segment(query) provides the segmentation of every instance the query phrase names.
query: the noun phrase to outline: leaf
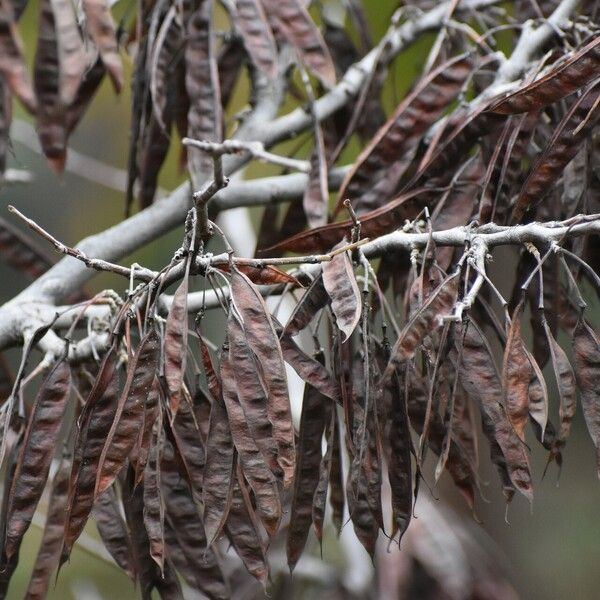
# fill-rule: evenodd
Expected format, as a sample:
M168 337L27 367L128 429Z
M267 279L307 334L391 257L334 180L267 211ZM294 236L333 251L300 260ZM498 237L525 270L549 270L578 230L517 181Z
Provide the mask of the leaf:
M131 541L121 514L118 500L113 485L97 498L93 508L93 515L100 537L106 548L117 564L132 580L136 580L136 571L132 554Z
M348 252L343 252L335 255L331 261L323 263L322 268L324 286L331 300L331 308L334 315L336 324L344 336L344 341L348 340L360 320L362 308L361 293L357 284L351 259Z
M82 0L82 6L86 19L86 30L88 34L98 48L103 64L108 72L114 89L116 93L120 93L123 86L124 78L122 61L119 55L117 37L115 25L110 10L110 3L106 0Z
M235 451L224 402L220 396L213 398L210 415L209 430L206 445L206 461L203 478L203 491L202 500L204 507L204 527L209 548L216 541L226 521L232 499L233 479L235 471Z
M36 98L27 69L23 52L23 44L16 25L12 7L9 0L3 0L0 4L0 72L12 93L18 98L31 115L36 113L37 105Z
M260 0L236 0L233 15L234 26L241 36L247 52L254 66L261 71L270 79L275 79L278 70L277 59L278 55L275 41Z
M393 114L378 131L356 160L341 186L334 214L339 214L344 198L350 198L355 209L359 214L373 210L379 207L389 195L393 194L401 176L414 156L420 138L437 119L460 92L474 67L474 61L470 52L453 58L440 66L416 84L415 88L396 109Z
M551 138L546 145L545 149L537 159L520 191L513 213L513 220L521 221L526 212L538 204L553 187L568 163L575 157L582 141L588 134L600 117L600 112L595 105L600 95L600 84L596 83L587 88L582 94L571 106L556 128ZM583 125L584 121L589 115L589 120ZM591 116L589 111L595 111Z
M188 115L188 137L199 140L212 141L222 141L222 114L219 84L214 51L212 24L211 20L212 2L206 1L200 4L187 23L187 40L185 50L186 75L185 82L190 104ZM212 173L212 162L208 156L196 148L188 147L188 157L191 173L195 177L200 173Z
M600 478L600 341L596 333L582 317L578 322L573 337L573 355L575 372L577 380L583 412L588 430L596 449L597 470Z
M278 453L278 461L283 473L284 488L290 485L293 477L295 457L294 448L294 434L284 361L279 341L274 326L263 298L255 287L245 275L234 269L231 280L231 290L234 306L241 318L248 343L260 364L264 382L268 392L267 408Z
M273 538L278 529L282 513L281 503L276 480L266 463L251 433L238 397L234 373L234 357L230 351L229 356L224 353L221 357L220 370L223 389L223 398L227 412L232 437L243 473L254 493L257 513L265 527L270 539ZM231 315L230 320L236 317Z
M278 30L286 40L296 51L303 65L310 69L319 80L327 87L333 86L336 80L335 68L327 47L320 33L303 4L298 0L262 0L269 18L273 20Z
M598 69L600 65L600 39L596 37L583 47L579 48L564 60L555 65L545 74L533 82L526 85L495 102L489 109L494 112L504 114L513 114L538 110L571 94L597 77Z
M157 370L160 351L160 340L155 330L151 329L142 339L136 353L130 360L125 384L118 402L114 419L102 450L98 464L95 493L96 498L106 490L113 482L123 467L128 456L135 444L138 433L143 424L144 414L144 403L150 391Z
M29 527L47 480L50 467L70 392L71 375L68 363L61 359L52 369L42 384L34 403L24 437L15 472L11 485L6 522L6 530L4 546L4 553L8 560L18 552L23 536Z
M188 348L188 323L187 302L189 287L189 260L186 264L186 272L181 283L175 293L166 320L164 338L164 347L165 365L164 370L169 396L169 402L172 414L176 415L181 402L183 381L185 372Z
M47 514L42 538L25 596L26 600L41 600L46 597L50 584L51 576L59 562L62 546L66 511L69 483L70 464L63 459L53 479L52 489L48 505Z
M249 573L254 577L266 588L268 577L268 566L264 548L260 536L260 526L254 510L250 496L244 482L243 475L238 467L233 489L231 505L226 525L228 536L236 552L244 564Z
M510 421L520 439L524 441L524 429L527 422L529 411L529 384L534 375L529 356L521 336L521 329L520 320L523 309L523 302L522 300L513 313L512 320L508 333L503 360L502 380L507 414Z
M116 342L111 345L101 364L92 388L79 418L79 424L74 446L74 455L69 486L69 494L66 509L64 542L61 561L67 560L74 544L83 530L93 506L95 495L95 488L100 456L115 417L119 388L119 378L116 366L118 347Z
M290 523L287 540L287 564L292 572L304 549L312 520L313 498L319 482L319 469L321 462L321 449L323 434L332 409L330 402L313 387L307 384L304 391L300 423L299 439L296 448L297 455L291 509Z

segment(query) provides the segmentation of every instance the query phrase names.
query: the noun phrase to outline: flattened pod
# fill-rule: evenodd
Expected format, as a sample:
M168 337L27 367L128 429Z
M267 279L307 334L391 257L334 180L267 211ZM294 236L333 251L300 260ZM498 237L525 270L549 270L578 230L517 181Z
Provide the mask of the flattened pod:
M25 597L28 600L43 600L46 596L49 587L51 576L59 562L63 538L69 482L70 465L64 458L54 478L42 539Z
M506 343L503 362L502 378L506 410L510 421L519 437L524 441L524 429L527 422L529 410L529 385L533 377L533 372L527 351L521 336L520 320L523 309L523 300L514 311Z
M70 392L71 377L69 365L64 359L57 363L43 382L33 405L12 481L7 511L4 550L7 561L18 551L23 536L29 527L47 480L50 467Z
M405 220L414 218L424 207L432 202L437 196L433 196L435 188L417 187L395 198L384 205L361 216L361 235L372 239L397 229ZM353 224L351 220L346 220L311 229L292 236L277 243L265 250L274 251L288 250L295 252L307 253L328 251L345 237L350 237Z
M531 368L531 377L529 385L529 417L536 423L535 427L539 429L540 439L544 440L548 418L548 393L546 383L541 370L535 359L531 353L527 351L528 356Z
M328 203L329 197L328 174L328 168L325 143L324 139L323 130L320 123L315 123L314 129L315 141L315 147L310 159L310 165L309 180L303 196L303 206L309 226L313 227L325 225L328 220Z
M123 493L123 503L128 529L131 533L132 549L138 575L141 595L144 600L150 600L154 589L158 591L161 598L170 599L178 599L183 597L179 581L170 561L165 562L164 574L162 576L157 565L150 556L149 543L143 521L143 482L134 489L132 485L133 474L131 471L128 475L128 484Z
M164 570L165 553L164 530L164 505L161 487L161 464L163 449L164 431L159 417L145 469L144 480L144 493L143 500L144 504L143 517L144 523L148 537L150 555L158 566L162 574Z
M312 521L312 514L313 498L319 482L319 469L321 462L321 449L323 434L332 408L331 401L321 394L310 385L306 385L303 398L294 482L290 522L287 541L287 560L289 568L293 570L303 551Z
M235 452L225 406L221 397L213 398L210 416L208 436L206 446L206 462L204 471L203 482L204 527L209 547L213 544L220 533L225 523L231 502L231 498L235 463Z
M60 90L59 55L57 46L54 14L52 9L51 0L40 0L40 10L38 40L34 64L34 84L35 92L39 102L36 127L43 152L52 168L59 173L63 171L66 159L67 128L66 119L66 108L61 99Z
M336 254L331 261L323 263L323 282L326 290L331 300L331 307L337 326L343 334L345 341L350 337L360 319L362 310L361 293L357 284L351 259L348 252ZM342 242L338 247L344 244Z
M596 104L600 95L600 83L595 83L587 87L579 98L575 100L554 131L552 138L548 141L544 150L537 159L520 191L513 213L513 218L520 221L525 213L541 201L562 174L566 166L577 154L582 142L593 128L600 118L600 112Z
M169 393L169 401L173 415L177 413L181 401L183 381L185 372L188 347L188 316L187 309L189 260L186 267L186 273L173 298L166 321L164 340L165 370L165 376Z
M228 536L233 546L249 573L259 581L265 589L268 579L268 566L264 549L260 535L260 526L253 507L252 502L241 473L239 466L233 488L232 501L226 525Z
M345 178L338 195L336 213L340 213L344 198L352 198L355 209L360 213L375 209L397 185L402 174L408 166L423 134L439 117L460 92L467 78L474 68L474 61L471 54L464 54L454 58L440 66L417 83L415 88L397 108L394 113L380 129L362 152ZM381 182L385 182L385 191L377 189Z
M392 350L389 362L383 377L384 381L389 380L397 366L403 362L414 357L415 352L426 336L430 334L440 326L440 318L448 314L456 302L460 277L458 273L454 273L446 278L431 294L427 300L414 314L401 332Z
M36 99L27 69L23 51L23 45L13 15L13 9L9 0L1 0L0 5L0 71L13 94L21 101L23 105L30 113L35 114L36 108Z
M295 49L300 57L301 62L316 75L326 87L334 86L336 78L335 68L328 49L318 29L312 20L307 10L299 0L263 0L269 16L274 22L278 30Z
M565 444L570 434L571 423L576 410L576 381L575 374L566 354L553 336L547 323L544 320L544 328L547 338L550 351L553 372L555 376L560 400L559 412L560 424L558 435L558 442L561 446Z
M596 77L600 66L600 38L596 37L583 47L577 50L566 60L560 62L542 77L494 103L490 109L491 111L503 114L513 114L533 111L564 98L586 84Z
M260 0L236 0L233 21L242 38L245 47L254 65L272 80L277 75L277 49L274 38L262 6Z
M82 118L96 94L106 72L102 60L98 57L94 63L88 68L78 89L76 97L66 110L66 126L68 134L72 133Z
M159 381L155 378L153 385L145 402L143 426L140 431L132 455L136 457L135 464L135 478L134 485L136 485L143 479L144 471L148 458L153 431L153 427L158 415L160 394L161 393Z
M190 17L187 26L187 39L185 51L186 76L185 83L190 102L188 114L188 137L201 140L218 141L222 140L222 112L216 59L214 55L213 33L211 19L212 1L204 0ZM208 156L196 148L188 147L188 156L193 176L202 171L210 173L212 162Z
M241 405L237 395L237 388L235 384L234 365L231 361L232 357L222 354L220 367L223 390L223 397L229 421L232 438L238 454L240 465L248 482L254 493L256 504L257 513L261 519L270 538L274 536L278 529L281 518L282 510L276 481L251 434Z
M95 486L100 455L115 416L119 389L119 379L116 367L118 347L115 342L104 358L79 420L80 426L75 440L73 464L71 471L62 557L63 562L67 559L75 542L83 530L93 506Z
M466 392L478 403L482 416L485 435L490 438L492 459L502 473L505 464L510 480L517 490L531 501L533 496L530 468L525 446L516 433L509 421L503 406L503 388L489 347L481 331L474 322L469 321L463 343L462 367L459 371L459 379ZM495 443L500 450L502 455L495 454Z
M225 600L231 597L217 558L216 554L209 545L199 514L190 489L184 479L179 474L174 456L172 447L166 442L163 464L162 479L163 492L166 506L166 518L179 548L188 565L188 569L182 573L189 582L196 589L209 598L217 600Z
M394 530L398 531L400 540L408 527L412 514L412 482L411 443L406 398L398 377L394 375L391 380L392 386L387 390L390 395L390 408L389 445L384 444L384 448L389 447L390 453L388 459L388 476L391 490L392 512L394 523Z
M173 437L183 465L185 469L187 478L195 498L201 499L203 475L206 458L204 444L197 420L192 409L188 402L183 402L173 422L172 427Z
M323 395L332 400L337 400L340 394L338 385L325 366L302 351L291 338L290 336L283 334L280 339L281 347L285 361L289 364L304 381L314 387Z
M573 351L575 370L578 385L580 392L580 398L587 427L596 448L597 471L600 478L600 339L585 320L581 317L574 332L573 343Z
M315 279L296 305L285 327L282 335L288 334L294 336L309 325L320 309L327 305L329 298L324 285L322 273L320 273Z
M70 0L50 0L53 11L59 67L59 90L60 100L63 106L67 107L74 101L85 71L88 65L86 55L73 8Z
M267 392L259 373L256 358L249 347L242 328L237 318L232 315L228 322L228 339L230 346L230 355L235 357L233 372L238 398L243 410L249 430L257 446L261 451L269 468L277 478L281 479L283 474L277 460L277 447L274 441L267 408Z
M121 92L124 77L123 72L123 66L119 55L118 48L115 25L110 10L110 3L106 0L82 0L82 4L83 10L86 16L86 28L91 38L98 48L102 61L108 72L114 88L117 93Z
M237 312L241 316L248 343L256 356L261 367L264 381L268 391L268 399L267 408L278 450L278 461L283 471L284 486L288 486L292 481L295 461L294 434L284 361L278 337L264 300L256 288L245 275L234 269L231 280L232 296Z
M96 501L93 510L93 516L100 536L106 548L117 564L132 580L136 581L136 571L132 554L131 541L125 523L122 518L118 500L112 485Z
M337 416L333 408L330 422L327 429L327 446L326 451L320 462L318 474L318 481L312 499L312 521L317 539L322 545L323 529L326 508L327 490L330 482L332 467L333 453L335 450L336 434L335 427L337 424ZM341 490L343 496L343 484L342 483ZM342 508L344 502L342 496Z
M142 339L135 355L131 360L128 369L126 382L117 406L115 417L108 435L99 460L95 494L96 498L112 484L124 465L130 452L134 446L144 419L144 404L150 392L157 369L160 351L160 340L156 331L152 328Z

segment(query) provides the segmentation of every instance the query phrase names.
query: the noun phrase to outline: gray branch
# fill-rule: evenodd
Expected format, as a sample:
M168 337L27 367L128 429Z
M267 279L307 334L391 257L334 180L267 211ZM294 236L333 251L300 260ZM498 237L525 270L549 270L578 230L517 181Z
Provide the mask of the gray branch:
M360 61L351 67L335 87L315 102L313 114L299 108L280 118L275 118L285 94L286 83L284 78L257 82L256 97L258 101L235 134L236 140L261 143L267 148L312 126L314 117L323 120L338 110L356 96L373 68L380 50L377 46ZM13 299L0 308L0 349L21 341L24 331L52 318L56 310L55 306L94 275L83 263L71 257L66 257ZM86 255L106 262L116 262L183 223L191 204L191 188L186 182L178 187L164 200L108 229L84 240L76 247ZM298 198L303 193L307 180L305 173L288 176L236 183L216 194L210 201L210 211ZM510 59L501 67L493 88L499 88L519 77L556 29L563 26L577 5L577 0L563 0L547 23L522 35ZM415 42L423 33L437 29L444 23L450 3L446 2L392 29L384 38L389 56L397 54ZM250 159L246 154L223 156L224 175L231 175ZM496 5L500 0L463 0L456 9L459 14ZM384 237L371 243L374 252L388 244L400 243L397 238ZM332 188L338 186L344 171L333 171L330 182Z

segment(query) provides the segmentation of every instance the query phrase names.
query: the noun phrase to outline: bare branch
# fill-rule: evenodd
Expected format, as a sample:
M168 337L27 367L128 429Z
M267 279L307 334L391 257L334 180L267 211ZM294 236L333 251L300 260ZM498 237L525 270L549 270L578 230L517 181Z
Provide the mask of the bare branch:
M251 157L258 160L301 172L307 174L310 170L310 163L307 161L290 158L282 156L266 151L263 144L258 141L251 142L235 140L226 140L220 143L187 138L183 138L182 143L187 146L192 146L201 149L216 158L228 154L247 154Z

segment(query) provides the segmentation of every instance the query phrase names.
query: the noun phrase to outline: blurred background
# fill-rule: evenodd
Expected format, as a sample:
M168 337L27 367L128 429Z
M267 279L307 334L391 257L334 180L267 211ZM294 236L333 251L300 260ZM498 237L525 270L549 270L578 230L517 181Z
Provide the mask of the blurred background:
M482 480L492 482L482 490L488 501L478 501L476 509L478 525L444 475L435 494L482 534L488 534L498 547L497 561L507 561L516 589L521 597L533 599L598 599L600 586L600 487L595 469L594 451L580 412L575 418L572 436L564 455L563 471L558 485L556 465L551 466L542 481L546 457L537 444L533 448L532 465L534 474L535 496L532 509L522 497L516 496L506 514L496 475L490 468L486 444L482 443ZM124 187L128 141L130 98L128 87L116 98L106 79L103 86L71 140L69 166L62 179L56 176L37 152L32 126L21 109L15 105L12 154L8 167L28 170L34 178L31 183L1 188L0 193L0 216L11 219L5 206L13 204L65 243L75 245L78 240L118 222L124 215L124 194L117 189ZM97 557L99 543L92 526L88 525L84 548L78 543L69 563L63 567L58 580L49 597L58 600L73 598L127 599L137 597L128 578L109 561ZM384 105L388 113L402 97L421 69L434 36L424 36L418 43L400 55L394 63L394 72L384 92ZM41 535L40 521L30 529L21 551L21 561L11 586L10 598L20 598L25 590ZM151 268L161 267L180 244L181 231L175 231L127 259L128 263L137 262ZM391 0L376 0L363 2L373 39L378 40L385 30L398 3ZM31 0L21 21L20 27L30 62L34 56L38 5ZM0 304L8 300L27 285L25 277L6 268L0 260ZM163 190L173 189L186 178L178 169L178 145L173 143L170 155L160 176L159 184ZM127 283L102 274L88 285L92 292L112 286L121 293ZM241 76L228 113L232 114L244 107L247 100L247 81ZM235 213L234 218L240 227L257 226L262 209ZM331 536L326 536L323 559L335 562L339 559L339 550ZM275 172L272 167L253 165L244 174L249 177ZM586 288L586 297L592 304L590 315L598 323L599 310L596 296ZM127 0L122 0L114 7L117 20L129 9ZM491 276L504 293L508 291L496 266ZM427 520L428 508L418 504L416 514ZM351 159L358 149L352 146L342 158L342 163ZM217 17L217 27L227 28L226 20L220 12ZM285 154L294 144L281 144L275 151ZM500 254L496 254L495 263L507 268ZM125 56L126 72L131 74L131 59ZM311 597L295 589L293 597ZM459 515L446 521L451 525L459 522ZM114 168L107 169L96 164L95 160ZM20 354L14 349L10 354L13 360ZM85 173L106 183L93 182ZM218 337L218 321L212 324ZM369 559L364 552L363 560L368 567ZM493 544L484 537L484 545ZM320 556L316 547L313 556Z

